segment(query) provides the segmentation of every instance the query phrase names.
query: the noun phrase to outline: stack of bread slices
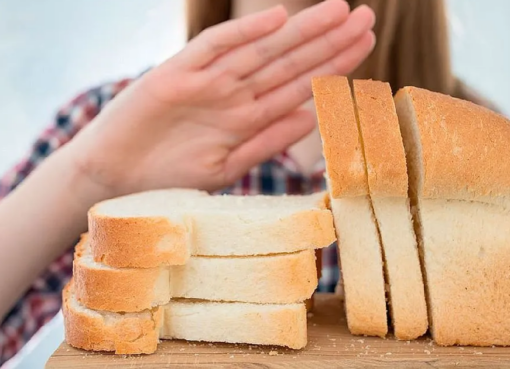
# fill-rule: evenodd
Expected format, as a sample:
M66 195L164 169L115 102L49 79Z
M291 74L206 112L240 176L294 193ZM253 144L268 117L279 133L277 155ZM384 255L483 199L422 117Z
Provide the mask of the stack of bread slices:
M417 338L429 331L438 345L510 345L510 244L510 121L487 109L469 102L414 87L403 88L393 97L389 84L370 80L354 80L351 86L345 77L326 76L313 79L314 98L323 145L332 209L337 236L348 326L353 334L386 337L390 320L395 338L407 340Z
M73 269L73 278L64 291L64 312L67 343L79 348L128 354L155 352L159 339L182 339L196 341L242 343L285 346L296 349L306 347L307 333L305 300L310 299L318 284L315 251L335 242L332 214L326 207L327 195L323 193L305 196L211 196L204 192L177 189L147 192L105 201L89 210L89 233L84 235L76 248Z
M154 191L111 200L97 205L89 212L89 233L76 248L73 280L63 292L67 342L76 347L125 353L154 352L159 338L279 345L297 349L306 346L306 312L304 303L318 286L314 251L337 241L348 326L352 334L385 337L391 330L397 339L411 340L430 332L439 345L510 345L510 223L510 122L501 116L475 104L418 88L406 87L393 96L389 84L370 80L354 80L351 86L345 77L324 75L311 81L323 147L329 195L291 196L210 196L203 192L187 190Z

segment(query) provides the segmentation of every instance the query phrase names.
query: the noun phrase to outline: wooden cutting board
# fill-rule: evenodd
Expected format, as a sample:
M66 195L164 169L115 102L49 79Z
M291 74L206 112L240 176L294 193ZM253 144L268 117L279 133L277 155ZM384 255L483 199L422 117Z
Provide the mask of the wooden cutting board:
M473 368L510 368L510 348L492 347L485 348L471 347L438 347L428 338L412 341L398 341L393 338L384 339L352 336L348 331L343 311L342 301L336 296L325 294L317 295L313 313L309 314L308 345L303 351L296 351L274 347L200 343L180 341L162 341L156 354L129 356L87 352L75 349L63 342L46 364L47 369L74 368L142 368L147 369L173 367L182 368L294 368L298 369L333 368Z

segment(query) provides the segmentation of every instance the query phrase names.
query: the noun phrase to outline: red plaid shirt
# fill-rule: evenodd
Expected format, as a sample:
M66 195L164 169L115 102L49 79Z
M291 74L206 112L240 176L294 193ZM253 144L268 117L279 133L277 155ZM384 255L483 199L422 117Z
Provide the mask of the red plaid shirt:
M61 304L61 291L72 275L73 245L70 245L69 249L51 264L36 280L3 320L0 327L0 365L15 355L32 336L59 311ZM127 79L112 83L106 84L83 93L59 110L54 120L35 142L27 157L18 164L0 180L0 200L17 186L50 154L68 142L101 111L107 103L133 80ZM324 162L311 176L305 177L299 173L295 164L284 152L269 161L253 168L247 175L232 186L220 192L235 194L307 194L325 189L324 172ZM322 277L319 283L319 290L333 292L339 277L336 247L333 245L323 251L322 264Z

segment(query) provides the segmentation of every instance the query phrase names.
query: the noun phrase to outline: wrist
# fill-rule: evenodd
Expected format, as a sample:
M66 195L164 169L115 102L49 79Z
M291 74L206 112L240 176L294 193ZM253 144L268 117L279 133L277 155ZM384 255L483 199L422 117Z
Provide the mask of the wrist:
M113 187L97 182L91 175L89 170L80 158L80 154L71 142L67 145L63 147L55 153L53 159L55 163L61 170L67 186L72 194L74 199L79 207L88 209L96 203L119 195Z

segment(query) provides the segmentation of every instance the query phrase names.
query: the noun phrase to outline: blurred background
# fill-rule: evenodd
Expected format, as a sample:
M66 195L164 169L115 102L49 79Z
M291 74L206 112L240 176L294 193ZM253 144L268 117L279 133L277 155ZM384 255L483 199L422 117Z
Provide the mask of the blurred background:
M0 5L0 173L4 172L24 154L35 137L50 121L58 107L84 89L103 82L137 74L145 68L169 57L183 46L185 39L184 5L182 0L92 0L82 1L44 0L1 0ZM457 75L499 106L505 114L510 115L510 49L507 38L510 33L510 23L506 20L510 12L510 0L448 0L449 20L453 66Z
M57 108L83 90L98 84L135 75L150 66L159 63L179 50L185 43L184 4L182 0L83 0L79 1L49 0L0 0L0 176L26 153L34 139L51 120ZM507 38L510 33L510 22L506 19L510 13L510 0L447 0L453 67L455 74L499 106L506 115L510 116L510 47ZM24 353L35 352L33 356L21 355L17 368L42 368L47 358L63 339L62 318L60 313L48 326L41 330L35 340L24 349Z

